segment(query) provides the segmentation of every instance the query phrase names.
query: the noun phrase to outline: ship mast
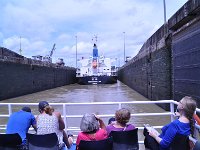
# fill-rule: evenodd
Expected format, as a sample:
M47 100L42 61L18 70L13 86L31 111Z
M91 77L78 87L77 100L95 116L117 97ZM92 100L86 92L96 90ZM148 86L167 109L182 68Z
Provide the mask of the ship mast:
M97 75L98 73L98 62L99 64L98 60L99 62L98 57L98 51L96 43L97 43L97 35L94 35L93 39L91 40L94 42L93 51L92 64L91 68L92 66L92 73L93 75Z
M19 54L22 55L21 42L21 35L20 37L20 45Z
M93 36L92 41L94 41L94 44L98 43L97 42L97 37L98 39L97 35L94 35L94 38Z

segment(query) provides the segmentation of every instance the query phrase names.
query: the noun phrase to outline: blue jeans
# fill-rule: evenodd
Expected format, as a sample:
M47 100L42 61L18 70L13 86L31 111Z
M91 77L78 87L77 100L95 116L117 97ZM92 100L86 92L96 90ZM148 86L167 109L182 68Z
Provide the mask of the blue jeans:
M66 147L63 147L59 150L67 150L69 149L65 146Z
M69 149L65 146L64 146L59 150L76 150L76 144L73 143Z
M67 150L76 150L76 145L77 144L73 143L70 148L70 149Z

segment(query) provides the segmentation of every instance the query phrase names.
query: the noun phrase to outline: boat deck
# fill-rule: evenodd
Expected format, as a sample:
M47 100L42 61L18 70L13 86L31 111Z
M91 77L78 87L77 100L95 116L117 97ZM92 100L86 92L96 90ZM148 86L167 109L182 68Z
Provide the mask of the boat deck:
M152 108L152 112L142 113L139 112L131 114L131 119L137 117L141 117L145 120L146 116L153 116L158 118L159 119L161 117L168 118L172 121L175 119L174 112L177 102L172 100L162 100L158 101L142 101L122 102L103 102L83 103L51 103L49 104L55 108L55 110L59 110L62 114L62 117L66 125L66 131L69 133L74 135L74 142L76 139L77 135L80 130L79 125L81 117L82 119L83 114L72 114L67 110L74 108L75 110L77 106L86 107L99 107L108 105L112 107L117 106L120 110L120 108L132 105L147 105L147 108L149 105L162 104L168 104L170 109L169 111L158 112L154 112ZM1 110L0 117L0 133L5 133L6 125L8 119L12 112L18 111L22 106L28 106L31 108L34 115L37 116L38 112L38 103L0 103L0 109L4 111L2 112ZM143 143L144 137L142 133L144 128L143 125L139 125L141 126L136 126L139 130L138 134L140 150L144 150L144 146ZM109 118L114 116L115 111L111 114L104 114L101 112L97 115L104 119L105 124L106 124ZM162 126L154 124L153 127L159 130L163 127ZM29 131L30 133L34 133L32 127ZM196 112L200 112L200 109L197 108ZM73 122L69 120L77 120ZM195 126L200 129L198 125ZM147 122L145 123L148 123L148 119Z

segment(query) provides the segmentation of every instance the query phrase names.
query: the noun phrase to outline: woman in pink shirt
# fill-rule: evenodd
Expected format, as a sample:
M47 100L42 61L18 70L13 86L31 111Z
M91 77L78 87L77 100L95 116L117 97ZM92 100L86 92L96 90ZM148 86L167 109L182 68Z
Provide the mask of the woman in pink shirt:
M96 141L106 139L107 137L106 127L102 119L98 117L94 114L85 114L82 119L81 121L80 128L82 132L79 133L77 138L76 145L76 150L79 150L79 145L81 140L88 141L94 141L92 140Z

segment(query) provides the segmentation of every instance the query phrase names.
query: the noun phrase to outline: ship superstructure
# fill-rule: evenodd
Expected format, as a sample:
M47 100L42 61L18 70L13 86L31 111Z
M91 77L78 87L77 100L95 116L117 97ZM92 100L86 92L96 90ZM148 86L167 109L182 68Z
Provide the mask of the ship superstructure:
M92 56L87 59L83 58L78 62L82 65L81 66L80 68L77 68L76 76L78 79L78 83L83 84L104 84L115 83L117 82L116 71L116 67L114 66L112 66L112 62L116 60L109 58L105 58L105 56L99 56L98 51L98 49L96 43L94 43L93 48L93 52Z

